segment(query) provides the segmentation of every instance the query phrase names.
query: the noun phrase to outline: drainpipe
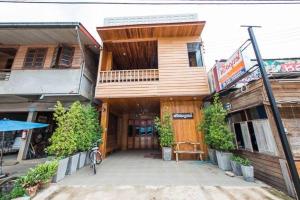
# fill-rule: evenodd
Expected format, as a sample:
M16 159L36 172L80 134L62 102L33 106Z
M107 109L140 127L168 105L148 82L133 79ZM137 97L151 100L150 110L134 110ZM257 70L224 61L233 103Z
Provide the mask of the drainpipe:
M85 65L85 56L83 46L81 41L79 32L78 27L79 26L76 26L77 38L78 42L81 52L82 56L81 57L81 70L80 79L78 91L78 94L80 94L81 85L82 79L84 73Z

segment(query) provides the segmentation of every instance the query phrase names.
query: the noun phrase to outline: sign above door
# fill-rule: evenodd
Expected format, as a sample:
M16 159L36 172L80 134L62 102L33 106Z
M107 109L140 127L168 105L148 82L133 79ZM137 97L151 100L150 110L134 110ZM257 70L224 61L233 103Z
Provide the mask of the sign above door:
M173 119L193 119L193 113L173 113L172 115Z

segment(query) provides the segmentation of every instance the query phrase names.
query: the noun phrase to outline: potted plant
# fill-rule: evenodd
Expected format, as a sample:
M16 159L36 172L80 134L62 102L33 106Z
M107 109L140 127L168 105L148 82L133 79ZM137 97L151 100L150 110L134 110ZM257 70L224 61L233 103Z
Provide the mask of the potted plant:
M154 123L159 135L160 146L162 147L162 154L163 160L170 161L172 157L172 147L174 140L173 128L172 127L171 115L167 113L164 113L162 119L160 120L157 116L155 119Z
M240 161L242 158L242 157L234 155L232 156L230 161L233 172L236 176L242 176L241 165L240 166Z
M102 130L100 126L99 125L98 117L98 113L95 108L94 108L90 105L86 105L88 106L82 106L82 111L83 115L79 115L84 119L82 121L85 123L77 123L79 124L78 129L80 130L76 132L78 137L77 141L77 149L78 147L80 153L79 160L77 168L79 169L83 167L85 164L87 159L86 159L88 152L93 146L101 138Z
M226 119L227 112L224 108L220 100L219 101L219 96L216 94L214 98L213 104L206 108L209 113L209 120L208 118L209 124L204 128L208 131L205 135L206 142L209 142L210 145L217 150L216 153L217 160L219 168L223 170L231 170L231 168L230 159L232 155L231 151L235 148L234 142L234 137L233 133L231 133L226 122L225 117Z
M47 148L47 152L51 155L55 155L58 160L58 165L57 172L54 178L53 179L54 182L57 182L63 179L65 175L67 170L70 157L72 155L77 151L76 136L74 132L73 126L72 124L73 120L68 113L64 108L60 102L59 101L55 107L55 109L54 118L57 123L57 127L54 132L50 140L51 145Z
M240 162L242 173L244 180L250 182L254 182L254 168L251 164L250 160L246 158L244 158L240 160Z
M40 181L39 177L34 169L29 169L29 171L23 176L18 179L17 184L20 184L25 190L27 195L31 197L33 197L35 196L39 186L39 181Z
M212 138L209 133L210 133L210 127L212 119L212 115L214 107L210 105L211 106L206 107L203 112L203 117L199 125L198 126L198 131L205 134L204 135L205 142L208 146L208 155L210 160L212 164L217 165L218 163L217 164L216 150L214 146L213 147L214 143L212 140Z
M40 180L39 185L40 188L43 189L47 188L49 186L52 179L56 173L57 171L58 165L58 161L56 160L52 160L54 161L47 161L46 163L40 164L35 168L35 171Z

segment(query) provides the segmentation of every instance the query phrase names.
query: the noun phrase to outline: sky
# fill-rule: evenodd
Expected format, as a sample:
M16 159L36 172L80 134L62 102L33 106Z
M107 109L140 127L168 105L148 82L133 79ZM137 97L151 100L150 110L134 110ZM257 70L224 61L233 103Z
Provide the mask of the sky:
M81 22L100 43L101 41L96 31L96 26L102 26L104 17L136 16L174 14L178 14L197 13L200 21L206 21L202 36L204 43L204 62L207 68L211 68L214 64L216 60L229 58L239 47L245 41L249 38L247 30L239 25L259 25L263 28L254 29L261 52L263 58L277 58L300 57L300 5L200 5L118 5L64 5L42 4L18 4L0 3L0 22L42 22L73 21Z

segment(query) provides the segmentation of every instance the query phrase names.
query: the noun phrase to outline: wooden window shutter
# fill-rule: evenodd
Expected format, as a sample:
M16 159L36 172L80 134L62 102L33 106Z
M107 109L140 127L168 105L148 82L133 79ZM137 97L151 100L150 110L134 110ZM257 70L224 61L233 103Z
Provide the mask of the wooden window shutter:
M253 124L255 136L256 138L259 151L260 152L269 154L273 155L277 155L278 153L277 148L273 134L269 123L268 120L253 120Z
M58 63L59 67L66 68L67 68L71 67L73 59L75 48L73 47L69 47L63 46L60 53L59 57L59 61Z
M244 144L245 145L245 149L253 152L253 148L250 135L249 132L248 126L247 122L241 122L240 124L242 132Z
M57 46L54 50L54 51L51 63L51 68L53 68L57 67L58 57L59 46L58 48Z

